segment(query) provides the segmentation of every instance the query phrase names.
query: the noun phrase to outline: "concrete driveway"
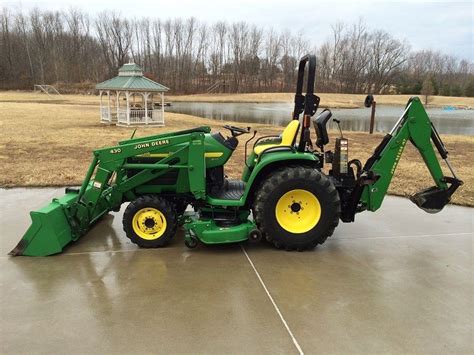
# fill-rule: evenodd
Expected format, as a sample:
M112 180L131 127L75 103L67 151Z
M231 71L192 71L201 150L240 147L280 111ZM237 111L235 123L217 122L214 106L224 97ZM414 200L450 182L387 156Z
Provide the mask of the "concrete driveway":
M379 212L360 214L354 224L341 224L328 242L313 251L303 253L279 251L264 243L257 245L248 244L186 249L180 232L168 248L149 250L139 249L126 238L121 226L122 212L108 215L84 237L60 255L45 258L7 257L7 252L14 247L30 223L28 212L49 202L51 198L62 194L63 189L1 189L0 194L2 204L0 218L0 277L1 283L0 344L2 353L138 353L149 352L172 353L305 353L329 352L346 353L437 353L444 352L471 353L473 348L473 209L450 206L437 215L426 214L406 199L389 197Z

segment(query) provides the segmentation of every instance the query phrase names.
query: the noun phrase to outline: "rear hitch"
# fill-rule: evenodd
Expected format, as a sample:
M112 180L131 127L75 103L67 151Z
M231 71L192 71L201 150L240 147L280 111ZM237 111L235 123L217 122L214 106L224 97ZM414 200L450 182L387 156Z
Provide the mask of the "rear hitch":
M444 177L444 182L452 184L446 189L442 189L436 186L431 187L423 190L411 196L410 195L410 200L414 203L420 208L426 212L433 214L439 212L443 209L445 205L449 203L452 195L463 182L453 177Z

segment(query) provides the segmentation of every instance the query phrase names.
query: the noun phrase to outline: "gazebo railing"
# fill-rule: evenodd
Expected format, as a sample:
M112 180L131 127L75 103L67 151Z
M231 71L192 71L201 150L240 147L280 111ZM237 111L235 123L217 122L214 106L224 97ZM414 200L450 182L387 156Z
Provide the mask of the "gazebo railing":
M164 124L164 117L162 109L154 109L156 110L152 110L152 118L151 116L152 121L156 124Z
M133 124L143 123L146 121L145 112L146 114L145 109L131 109L130 112L130 123ZM150 118L151 114L151 113L149 112L147 113Z
M104 121L111 122L111 115L109 107L102 107L100 108L101 120Z
M128 122L127 117L127 109L119 109L117 117L118 117L118 124L128 125L127 124L133 125L144 124L164 124L163 114L161 109L147 109L149 110L142 109L138 109L132 108L129 113L130 118L130 122Z
M122 123L127 124L127 110L125 109L117 109L117 121L118 123Z

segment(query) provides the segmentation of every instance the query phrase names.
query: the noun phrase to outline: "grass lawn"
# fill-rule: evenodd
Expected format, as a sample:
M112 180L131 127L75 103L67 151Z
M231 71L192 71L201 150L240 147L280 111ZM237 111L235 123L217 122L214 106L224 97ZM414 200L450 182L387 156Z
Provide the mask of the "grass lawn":
M69 95L62 100L50 100L41 94L15 93L0 93L0 162L1 166L0 185L4 187L25 186L49 186L76 185L80 184L91 161L93 149L114 145L120 140L127 139L132 133L133 129L102 125L99 121L99 110L96 97ZM474 137L442 135L450 153L452 164L465 184L454 196L453 203L474 206L474 164L471 159L474 155ZM423 188L433 185L427 169L415 149L409 146L403 155L391 186L390 193L400 195L410 194ZM166 113L166 127L156 128L139 128L135 136L143 136L205 125L226 133L221 127L228 122L210 120L182 114ZM350 140L350 158L357 158L364 162L382 138L381 134L370 135L366 133L349 132L345 134ZM226 173L232 177L239 177L243 163L245 135L226 169ZM259 135L279 134L282 127L248 124L259 131ZM332 150L334 140L329 143ZM333 138L338 132L331 132Z
M294 97L294 93L251 93L249 94L201 94L193 95L171 96L167 97L167 100L177 102L184 102L188 101L193 102L293 102ZM340 108L354 108L363 107L366 95L356 94L316 93L321 99L321 107ZM453 106L466 108L470 107L474 107L474 98L434 96L429 98L429 105L434 106ZM398 105L405 105L412 95L375 95L377 104Z
M294 98L294 93L250 93L246 94L207 94L185 95L167 95L164 101L175 102L245 102L260 103L283 102L293 102ZM73 95L53 96L49 97L41 93L10 91L4 91L0 93L0 102L15 102L22 103L26 102L35 103L50 103L80 105L98 105L99 101L99 97L94 95ZM318 93L321 99L321 107L338 108L354 108L363 107L364 102L366 95L356 94L348 94ZM462 108L474 108L474 98L457 97L433 96L429 98L429 106L454 106ZM375 97L378 104L389 105L405 105L410 97L410 95L376 95Z

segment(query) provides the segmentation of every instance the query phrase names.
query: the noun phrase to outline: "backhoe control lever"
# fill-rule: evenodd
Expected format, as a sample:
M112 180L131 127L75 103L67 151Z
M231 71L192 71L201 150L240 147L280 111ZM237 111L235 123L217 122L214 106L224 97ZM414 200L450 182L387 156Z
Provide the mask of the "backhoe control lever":
M333 121L334 122L336 123L340 133L340 137L343 138L343 134L342 130L340 126L340 120L334 118Z

